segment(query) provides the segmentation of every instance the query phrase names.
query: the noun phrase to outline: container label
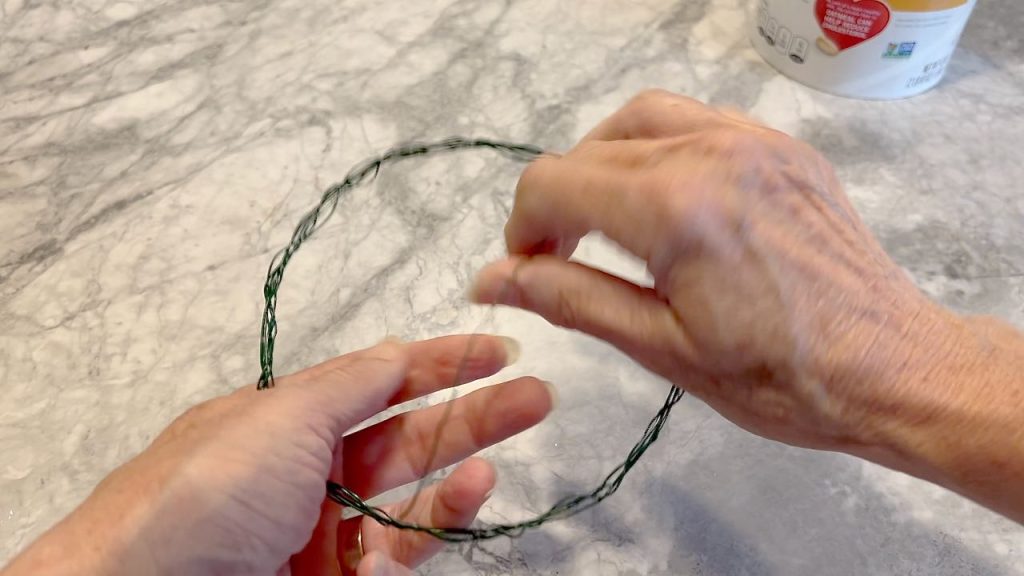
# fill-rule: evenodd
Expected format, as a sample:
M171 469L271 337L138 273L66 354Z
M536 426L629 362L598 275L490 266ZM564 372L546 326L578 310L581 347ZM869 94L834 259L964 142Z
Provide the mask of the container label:
M888 24L890 19L889 7L878 0L817 0L815 6L815 14L826 40L819 42L819 47L827 54L833 55L855 46L880 34Z
M939 82L976 0L756 0L757 7L751 28L754 47L765 60L784 73L806 84L832 93L863 98L884 99L899 98L919 93Z

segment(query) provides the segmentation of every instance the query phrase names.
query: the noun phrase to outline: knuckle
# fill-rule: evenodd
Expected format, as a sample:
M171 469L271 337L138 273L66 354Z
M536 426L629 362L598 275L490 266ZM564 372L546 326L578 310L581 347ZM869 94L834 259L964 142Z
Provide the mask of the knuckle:
M788 136L768 130L755 129L750 127L731 125L718 125L704 130L701 135L700 146L705 156L712 160L732 163L733 168L749 172L781 160L790 148L787 144Z
M375 346L344 355L329 361L322 374L310 375L311 378L321 378L326 376L329 380L339 382L358 381L390 374L391 370L403 366L407 358L407 350L401 342L395 339L388 339Z
M643 108L662 105L678 97L677 95L660 88L647 88L636 94L631 100L629 104L636 107Z
M435 443L436 439L437 431L430 426L411 426L407 427L409 440L404 446L409 457L410 462L414 462L416 467L421 469L431 464L428 459L431 452L430 447Z
M627 109L638 117L657 118L666 113L695 115L705 120L711 119L714 109L700 101L693 98L658 88L650 88L642 91L632 98L627 105Z
M226 410L228 397L219 397L191 406L178 416L157 439L157 443L170 441L179 438L190 437L196 432L205 428L211 423L217 423Z
M539 158L528 165L522 173L516 187L512 217L517 221L524 218L528 220L543 211L544 197L546 192L552 187L546 184L552 180L557 160L553 158ZM512 221L511 218L506 228L507 234Z
M731 155L756 153L765 145L762 136L745 129L728 125L722 125L711 128L706 131L708 141L714 151Z
M475 453L483 449L494 441L489 442L489 426L486 419L480 419L466 418L465 420L467 434L466 437L471 451Z
M528 164L521 174L516 187L516 203L527 202L530 198L534 197L541 187L542 183L549 178L551 171L554 166L555 158L547 157L540 157Z
M388 367L403 362L406 358L407 354L407 350L402 341L392 337L389 337L377 345L365 350L355 358L356 362L373 370L383 367Z
M578 293L562 288L558 288L555 293L554 311L557 324L572 331L581 327L581 306Z
M599 140L587 140L576 145L569 155L579 158L587 158L602 155L602 151L606 150L609 144L607 141Z
M438 517L456 519L465 514L463 509L466 505L463 500L457 497L458 493L451 490L449 484L442 483L438 491L434 502L436 507L433 513Z
M650 118L656 116L666 108L674 96L670 93L661 89L647 89L642 91L635 96L625 105L621 111L623 119L633 119L638 121L642 119Z
M208 400L192 406L186 410L179 416L178 420L185 424L192 425L200 423L212 417L221 411L222 399L216 398L217 399Z
M746 112L735 106L730 105L726 105L715 108L720 114L729 120L746 124L751 124L755 122Z

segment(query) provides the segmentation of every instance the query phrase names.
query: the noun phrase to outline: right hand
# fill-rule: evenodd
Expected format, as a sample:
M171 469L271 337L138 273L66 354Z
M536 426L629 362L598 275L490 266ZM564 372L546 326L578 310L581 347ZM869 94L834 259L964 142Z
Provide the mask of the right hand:
M505 232L510 258L487 266L479 275L472 297L479 302L507 304L534 311L555 324L587 332L612 343L650 369L698 396L738 425L766 437L802 446L867 454L908 421L931 416L916 410L896 414L901 397L917 398L929 372L952 348L963 321L926 299L872 237L844 195L828 162L809 146L734 112L720 111L679 95L653 90L640 95L593 130L566 155L539 158L523 172ZM596 230L644 260L655 282L650 289L569 260L582 236ZM958 387L929 380L926 404L940 406Z

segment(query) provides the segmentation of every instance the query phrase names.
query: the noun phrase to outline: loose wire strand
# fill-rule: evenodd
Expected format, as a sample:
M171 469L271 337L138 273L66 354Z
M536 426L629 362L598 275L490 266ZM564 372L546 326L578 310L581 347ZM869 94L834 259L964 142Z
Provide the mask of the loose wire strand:
M491 149L515 161L529 162L545 153L542 149L532 145L477 138L452 137L432 143L409 143L392 148L379 155L357 164L340 183L330 186L321 196L320 202L303 216L286 246L275 255L269 266L263 290L265 304L261 324L260 361L261 373L256 389L263 390L274 386L273 364L278 325L276 314L277 296L288 264L302 245L307 240L328 221L342 198L353 190L376 179L383 166L412 157L452 151L479 148ZM327 496L333 501L362 514L385 526L424 533L446 542L482 541L502 536L518 537L528 530L554 520L567 518L596 505L616 492L629 472L659 436L667 422L672 408L682 399L684 392L679 388L672 386L663 404L648 424L642 436L632 448L624 461L614 468L595 489L588 493L562 497L548 510L529 520L517 523L491 525L474 528L455 528L433 527L408 522L389 513L383 509L369 504L347 487L327 481ZM450 401L430 450L425 468L429 470L440 445L440 432L448 418L451 407ZM455 383L460 380L475 341L472 336L455 375ZM514 283L520 264L502 290L508 290ZM425 477L420 483L419 489L427 482ZM412 502L404 510L411 509ZM415 499L421 490L417 489Z

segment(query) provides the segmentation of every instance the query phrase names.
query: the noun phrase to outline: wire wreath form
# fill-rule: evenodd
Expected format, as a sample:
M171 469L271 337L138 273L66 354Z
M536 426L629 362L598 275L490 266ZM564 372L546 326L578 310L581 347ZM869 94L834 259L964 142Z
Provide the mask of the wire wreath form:
M260 360L261 372L257 389L262 390L274 386L273 364L274 350L278 329L276 310L277 298L287 265L303 243L326 223L337 207L339 200L354 189L372 182L384 166L412 157L479 148L491 149L512 160L527 163L545 153L537 146L486 139L453 137L432 143L409 143L397 146L356 165L343 180L324 191L318 204L303 216L286 246L275 255L269 267L263 291L265 304L261 329ZM518 537L528 530L554 520L567 518L596 505L616 492L629 472L649 447L656 441L667 422L672 409L683 397L683 391L673 385L665 400L623 462L614 468L595 489L585 494L569 495L558 500L551 508L531 519L519 523L489 525L475 528L433 527L407 522L378 507L370 505L349 488L331 481L327 481L327 496L333 501L364 515L385 526L424 533L446 542L463 542L487 540L501 536ZM468 349L456 371L454 382L459 382L474 341L471 336ZM437 451L440 436L439 432L428 457L427 470ZM514 282L515 273L506 288ZM447 420L443 416L441 426Z

